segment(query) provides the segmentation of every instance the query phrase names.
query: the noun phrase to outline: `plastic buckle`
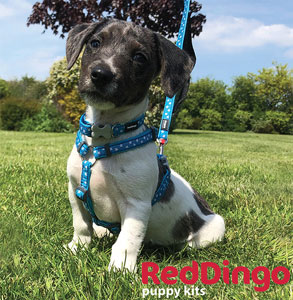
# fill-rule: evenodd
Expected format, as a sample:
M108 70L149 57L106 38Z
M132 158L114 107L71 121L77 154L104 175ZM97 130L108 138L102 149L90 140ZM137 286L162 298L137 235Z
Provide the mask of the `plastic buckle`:
M86 189L82 186L78 186L76 189L75 193L78 199L79 199L83 202L87 202L87 198L88 190ZM82 193L79 193L80 192Z
M111 125L109 124L101 125L97 124L93 124L91 128L92 133L92 137L103 137L107 139L110 139L113 135L113 130Z

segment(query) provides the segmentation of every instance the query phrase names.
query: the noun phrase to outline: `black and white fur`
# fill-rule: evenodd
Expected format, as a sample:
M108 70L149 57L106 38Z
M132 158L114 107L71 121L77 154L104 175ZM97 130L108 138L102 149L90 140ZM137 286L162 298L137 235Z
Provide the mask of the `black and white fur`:
M96 215L102 220L121 223L121 231L113 247L109 268L135 270L138 253L143 242L149 242L160 245L182 244L186 242L193 247L204 247L211 243L222 239L225 231L224 219L211 211L204 199L179 175L172 170L170 185L164 198L152 207L151 201L162 174L156 158L156 143L150 143L143 147L96 161L92 169L90 184L90 191ZM160 73L162 86L167 96L171 97L188 82L195 61L184 51L177 48L174 44L158 34L129 22L113 20L104 20L98 23L78 25L71 30L67 39L66 52L69 70L75 62L84 46L79 86L80 92L87 104L86 119L90 123L107 124L124 123L136 118L146 111L148 104L147 93L152 80ZM68 247L75 253L79 244L85 248L90 243L94 231L99 236L107 235L107 230L92 224L91 217L75 194L75 190L80 183L82 159L74 146L68 161L67 171L69 179L69 195L73 216L74 236ZM143 126L119 137L109 139L85 137L88 145L97 146L125 139L138 134L144 130ZM85 159L95 162L91 151Z

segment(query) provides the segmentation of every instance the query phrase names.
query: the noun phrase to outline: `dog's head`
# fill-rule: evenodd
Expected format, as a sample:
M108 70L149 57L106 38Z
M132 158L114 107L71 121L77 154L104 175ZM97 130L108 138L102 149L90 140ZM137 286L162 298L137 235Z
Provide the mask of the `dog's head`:
M97 23L87 24L81 24L74 27L69 33L66 46L66 55L69 69L73 66L85 44L86 46L82 57L79 87L80 92L86 99L92 103L110 103L116 107L134 104L140 102L146 95L152 80L159 74L161 74L161 81L164 92L167 96L172 97L188 81L194 65L194 60L184 51L179 49L171 42L160 35L148 29L123 21L105 19Z

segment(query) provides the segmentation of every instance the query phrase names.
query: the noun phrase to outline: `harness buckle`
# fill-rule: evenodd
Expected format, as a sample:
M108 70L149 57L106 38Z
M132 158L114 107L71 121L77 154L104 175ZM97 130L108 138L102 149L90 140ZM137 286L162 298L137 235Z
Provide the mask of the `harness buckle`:
M107 139L110 139L113 135L113 129L111 125L109 124L101 125L97 124L93 124L91 128L92 133L92 137L103 137Z
M75 194L79 200L80 199L83 202L85 202L83 203L87 202L87 198L88 190L84 188L84 187L80 185L80 186L77 187L75 191Z

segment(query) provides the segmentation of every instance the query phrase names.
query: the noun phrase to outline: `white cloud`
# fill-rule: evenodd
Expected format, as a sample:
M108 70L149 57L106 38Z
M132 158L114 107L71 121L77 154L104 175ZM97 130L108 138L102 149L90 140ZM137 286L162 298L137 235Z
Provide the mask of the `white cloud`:
M223 16L207 21L199 38L199 43L206 48L217 50L221 49L227 52L238 50L243 50L249 48L253 48L272 45L280 47L293 47L293 29L283 24L278 24L266 25L259 21L253 19L239 18L227 16Z
M15 14L13 13L15 12L14 9L13 10L10 6L9 8L8 6L1 3L0 4L0 18L9 17Z
M11 0L6 2L8 3L2 3L5 1L0 0L0 18L3 18L10 17L30 12L32 8L32 5L28 2L24 0Z

